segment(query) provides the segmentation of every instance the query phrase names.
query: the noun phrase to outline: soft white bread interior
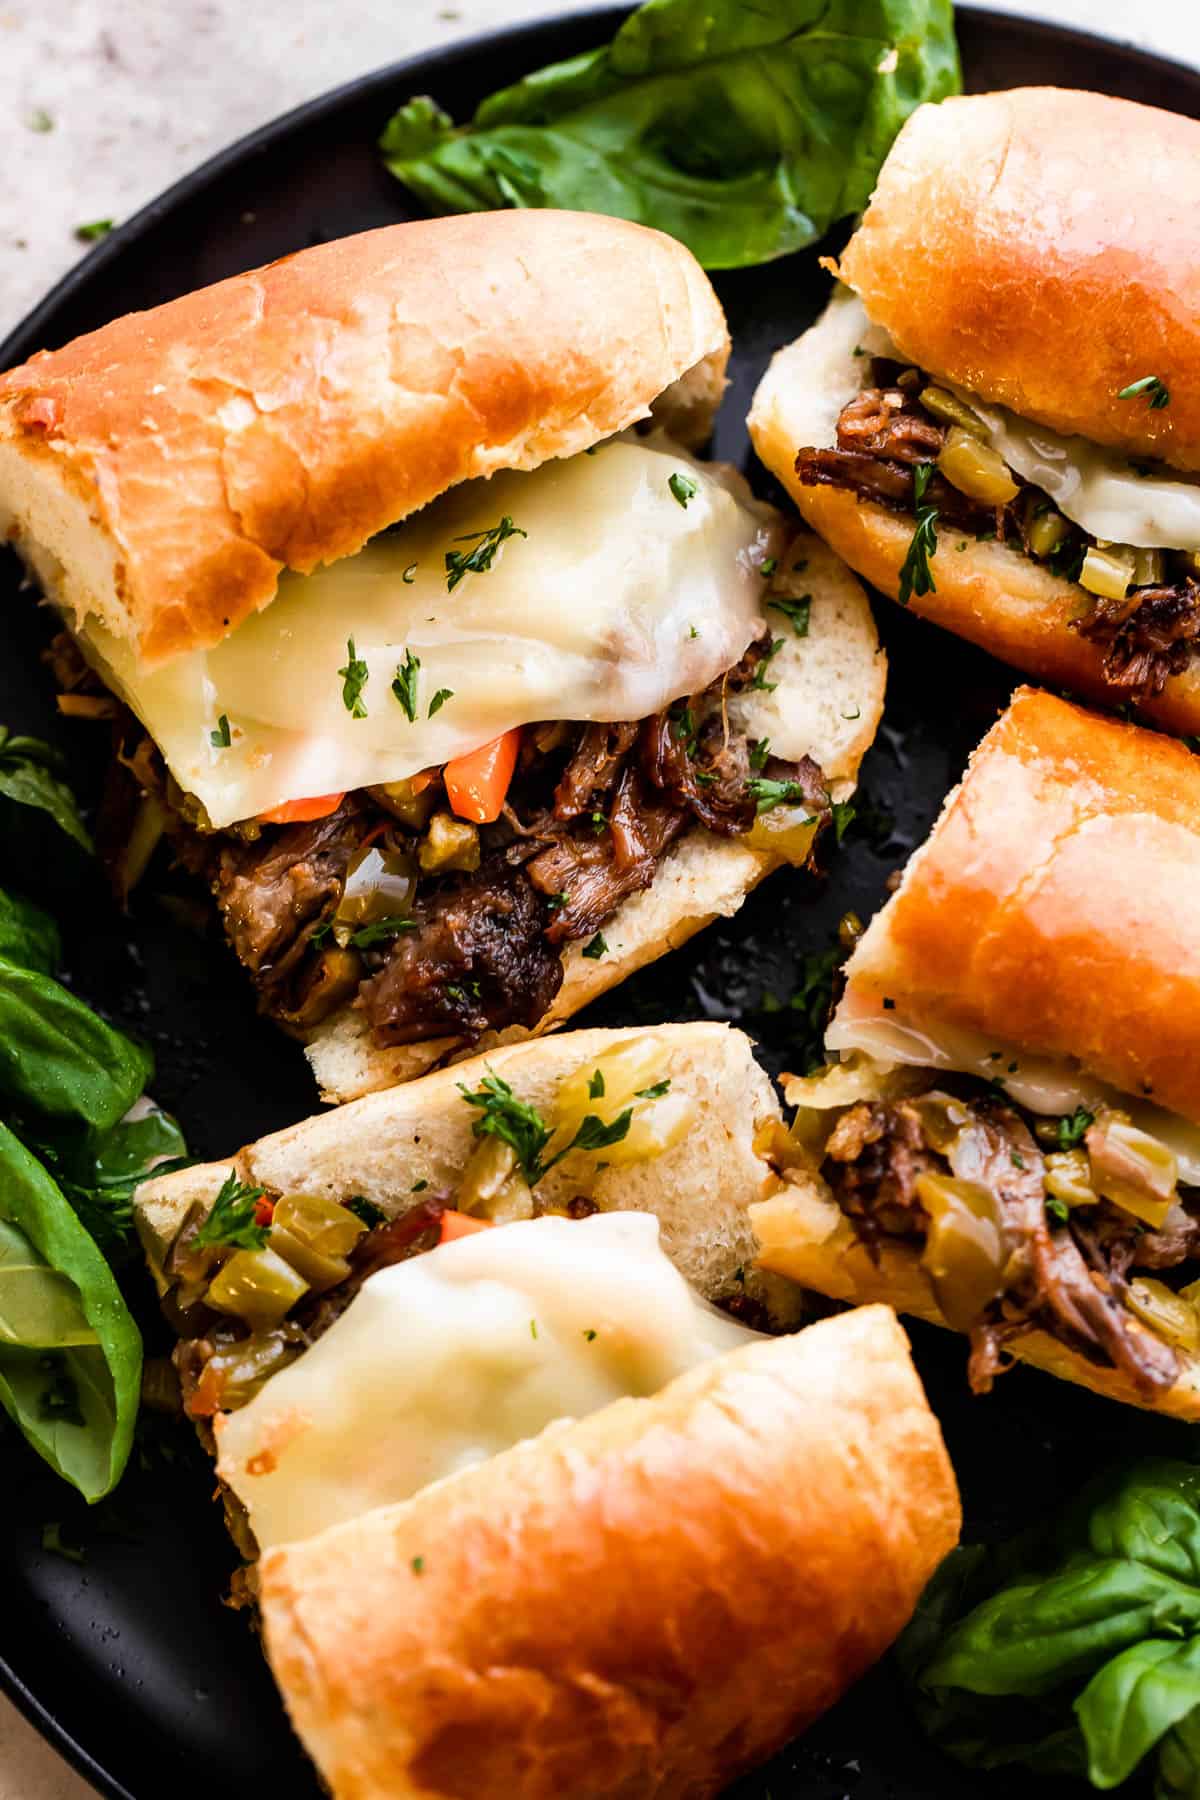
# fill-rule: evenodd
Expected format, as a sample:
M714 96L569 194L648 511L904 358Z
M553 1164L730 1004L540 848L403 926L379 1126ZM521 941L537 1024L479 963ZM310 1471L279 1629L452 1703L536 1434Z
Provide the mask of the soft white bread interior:
M917 109L900 132L882 168L873 198L841 261L841 274L910 362L1042 425L1186 470L1200 466L1200 322L1194 300L1200 269L1200 122L1163 110L1081 90L1040 87L953 98ZM1120 396L1129 383L1156 373L1171 394L1165 408Z
M860 300L840 287L819 322L775 356L755 396L748 426L758 455L784 485L804 518L846 562L878 590L897 599L900 571L912 542L914 519L835 487L802 485L794 468L798 450L835 446L838 414L868 378L868 353L895 354L894 348L869 320ZM1082 588L1007 545L942 526L930 565L936 589L909 601L910 610L1044 680L1112 704L1115 696L1102 671L1103 650L1069 627L1087 598ZM1200 730L1200 666L1168 678L1162 694L1141 704L1145 715L1169 729L1187 734ZM941 113L957 102L921 110Z
M729 335L713 288L689 251L670 237L615 218L533 209L410 222L330 242L109 325L0 375L0 537L14 544L50 598L76 625L91 615L152 664L216 642L274 598L279 576L345 556L455 484L504 469L529 470L551 458L572 456L652 413L689 444L705 438L723 387Z
M658 1216L663 1248L690 1282L707 1298L744 1290L736 1274L751 1262L754 1247L746 1207L775 1184L770 1165L754 1146L758 1127L781 1118L775 1092L742 1032L707 1022L614 1031L584 1031L511 1045L271 1134L218 1164L198 1165L143 1183L136 1196L135 1218L151 1267L160 1280L171 1246L188 1216L206 1216L227 1173L274 1194L303 1191L341 1201L360 1194L392 1217L400 1217L430 1194L452 1193L477 1142L471 1130L478 1113L464 1102L459 1083L474 1091L489 1070L509 1083L518 1097L548 1116L560 1083L615 1046L649 1036L658 1047L654 1080L665 1079L696 1105L695 1125L680 1142L651 1160L600 1168L589 1183L589 1196L601 1210L649 1211ZM565 1206L580 1189L570 1158L542 1180L536 1192L543 1207Z
M749 691L730 700L731 727L751 736L802 745L821 767L835 799L844 799L853 789L859 764L875 735L885 698L886 664L864 590L842 561L817 537L800 532L791 543L771 584L770 596L795 599L811 595L807 636L799 637L783 614L766 609L766 617L782 645L770 665L775 691ZM582 943L566 948L564 984L537 1031L553 1031L596 997L683 942L715 918L732 916L760 880L783 864L784 857L693 827L669 849L648 889L624 901L602 928L608 950L600 959L584 957ZM373 1044L363 1013L347 1007L317 1029L306 1050L324 1099L341 1102L419 1075L460 1048L454 1040L442 1039L391 1049ZM503 1042L526 1035L515 1028Z
M678 1379L652 1399L626 1400L546 1433L417 1495L263 1556L261 1604L267 1654L294 1723L336 1800L450 1800L451 1796L518 1794L525 1800L641 1800L708 1796L812 1722L880 1655L908 1619L930 1574L956 1541L961 1520L953 1472L893 1312L875 1307L724 1356Z
M758 1243L758 1267L777 1276L786 1277L808 1289L859 1306L883 1302L904 1314L946 1327L928 1275L920 1264L920 1250L895 1241L880 1241L877 1260L872 1259L819 1175L803 1176L793 1170L785 1190L751 1206L750 1213ZM1112 1399L1188 1421L1200 1421L1200 1356L1178 1349L1180 1373L1172 1388L1152 1400L1121 1369L1100 1367L1053 1336L1034 1329L1011 1339L1005 1350L1020 1361ZM1140 1329L1137 1319L1130 1320L1130 1330Z

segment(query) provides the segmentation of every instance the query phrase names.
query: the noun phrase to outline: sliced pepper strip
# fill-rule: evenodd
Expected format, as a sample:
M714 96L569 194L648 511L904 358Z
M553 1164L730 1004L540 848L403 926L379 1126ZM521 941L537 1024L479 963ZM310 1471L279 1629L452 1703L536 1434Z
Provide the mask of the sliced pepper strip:
M499 817L515 768L522 732L517 726L474 751L450 761L444 766L443 779L451 810L458 816L476 824L491 823Z

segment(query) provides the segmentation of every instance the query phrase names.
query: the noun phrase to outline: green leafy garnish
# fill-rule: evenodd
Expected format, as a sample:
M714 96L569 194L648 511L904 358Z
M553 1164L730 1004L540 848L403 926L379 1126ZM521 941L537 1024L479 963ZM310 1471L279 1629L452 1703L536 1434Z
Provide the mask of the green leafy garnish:
M415 722L417 714L417 689L420 661L406 647L404 662L397 667L391 686L392 692L410 722Z
M200 1226L193 1241L193 1248L198 1249L214 1246L225 1246L243 1249L259 1249L267 1243L268 1228L256 1222L256 1205L266 1192L263 1188L243 1185L231 1171L222 1184L211 1210Z
M361 927L350 934L349 943L356 948L367 948L379 942L389 940L403 933L417 928L417 921L408 916L394 915L380 918Z
M379 143L387 168L435 212L547 206L612 214L652 225L685 242L708 269L747 266L788 254L815 242L838 220L865 208L884 157L904 120L917 105L958 91L960 80L950 0L706 0L650 0L622 22L608 45L540 70L483 101L470 124L459 128L428 96L413 99L392 117Z
M369 677L369 670L366 661L357 658L353 637L347 640L347 664L337 671L343 679L342 702L355 720L368 717L363 691Z
M75 236L83 242L91 242L96 241L108 235L114 227L114 222L110 217L80 224L75 227Z
M385 1222L387 1215L380 1207L362 1195L355 1195L342 1203L371 1230Z
M614 1120L607 1124L596 1115L587 1114L571 1140L547 1161L542 1156L553 1135L534 1106L519 1100L509 1084L489 1070L474 1094L461 1082L458 1088L467 1104L479 1110L480 1116L473 1121L472 1130L475 1137L495 1136L510 1146L528 1186L532 1187L573 1150L596 1151L617 1144L628 1134L633 1108L627 1108Z
M660 1081L647 1089L636 1091L636 1098L652 1101L662 1097L669 1092L672 1081L668 1078Z
M856 818L856 809L853 803L848 801L844 802L830 801L835 843L840 844L847 830Z
M606 954L609 948L601 932L597 932L593 938L584 946L581 953L584 958L598 960Z
M832 1005L834 984L840 967L847 953L840 945L827 951L809 953L800 960L798 984L786 1002L769 993L762 995L761 1010L769 1014L790 1013L793 1017L794 1033L789 1046L789 1055L795 1062L801 1075L809 1075L822 1066L825 1059L823 1041L827 1022Z
M35 737L15 735L0 725L0 797L47 813L64 832L90 854L93 849L92 839L81 818L76 800L65 779L65 758L53 746Z
M934 470L933 463L919 463L914 466L913 477L915 529L900 572L898 594L899 603L907 606L914 593L919 597L936 590L935 581L928 560L937 550L936 522L938 517L938 508L923 506L922 501Z
M1116 397L1122 401L1144 395L1148 398L1150 410L1162 410L1170 405L1170 391L1159 376L1152 374L1136 380L1118 392Z
M1045 1213L1057 1224L1066 1224L1069 1219L1069 1208L1066 1202L1056 1196L1048 1196L1045 1201Z
M467 574L486 572L491 569L501 546L510 538L518 535L526 539L528 534L524 530L515 526L511 517L505 514L496 526L479 533L464 534L452 541L473 544L474 548L468 552L448 551L445 556L448 591L452 592Z
M447 688L443 688L438 690L430 701L427 717L432 718L450 698L454 698L454 691Z
M602 1073L598 1068L588 1080L588 1093L590 1098L604 1097L605 1092L605 1081Z
M782 598L771 598L766 603L768 608L782 613L790 622L797 637L804 638L808 636L812 597L810 593L797 600Z
M686 509L689 502L699 491L699 484L694 478L684 473L677 471L671 474L668 480L668 485L671 493L680 506Z
M779 806L798 804L805 800L805 793L802 784L793 780L778 780L757 776L747 782L747 790L756 802L756 814L760 816L770 812ZM804 822L814 822L810 819Z
M1084 1139L1087 1132L1096 1119L1094 1113L1079 1105L1072 1114L1060 1117L1057 1122L1057 1146L1060 1151L1066 1151L1077 1147Z
M757 665L753 679L749 684L749 690L772 692L779 686L777 682L770 682L765 679L767 668L784 645L784 638L773 639L769 649L762 656Z
M54 128L54 120L45 108L39 107L32 110L28 116L26 121L28 129L39 134L50 133Z
M749 763L751 768L757 771L763 768L770 754L770 743L769 739L752 740L749 750Z
M218 720L217 727L210 732L210 744L215 748L227 748L231 746L231 732L228 718L226 714L221 714Z

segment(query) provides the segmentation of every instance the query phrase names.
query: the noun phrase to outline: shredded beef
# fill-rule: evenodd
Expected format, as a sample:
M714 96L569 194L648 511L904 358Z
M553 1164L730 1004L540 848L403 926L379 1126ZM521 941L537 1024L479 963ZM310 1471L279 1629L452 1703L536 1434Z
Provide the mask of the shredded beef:
M803 485L825 485L847 489L894 512L912 515L915 507L912 467L905 462L889 460L860 450L806 448L798 452L794 466ZM980 536L991 533L1002 536L1007 532L1007 509L991 507L968 497L936 473L926 487L924 504L938 509L939 523Z
M326 819L282 828L268 843L241 844L223 839L217 860L214 889L229 938L239 958L257 978L261 987L271 989L286 979L298 957L307 949L307 933L339 898L351 858L360 845L363 834L359 805L351 798Z
M864 451L873 456L909 463L935 460L945 441L946 428L932 420L906 392L898 387L863 389L844 407L838 421L837 436L839 449Z
M547 941L554 946L594 934L623 898L649 887L662 854L689 824L687 813L648 795L638 771L628 768L622 775L608 823L600 833L588 836L569 834L560 838L527 865L528 877L541 894L558 902L546 930Z
M1187 578L1178 584L1135 589L1126 602L1098 601L1084 618L1072 622L1075 630L1104 650L1103 670L1106 681L1140 700L1160 694L1169 676L1181 674L1191 662L1200 634L1200 583Z
M583 729L577 746L570 758L555 791L554 816L557 821L569 820L591 811L609 794L620 775L624 761L637 738L639 727L636 721L615 723L589 723Z
M1124 1305L1126 1256L1110 1263L1090 1226L1052 1222L1047 1214L1043 1155L1018 1112L1003 1104L986 1098L971 1105L972 1121L946 1157L929 1144L918 1108L909 1101L858 1103L841 1116L828 1142L823 1171L840 1206L874 1259L885 1239L923 1239L930 1224L915 1187L919 1175L936 1170L983 1186L992 1196L1006 1254L1003 1292L972 1325L969 1377L975 1391L986 1391L1001 1366L1004 1347L1014 1336L1034 1328L1045 1331L1096 1363L1125 1371L1143 1394L1153 1395L1171 1387L1179 1372L1175 1351L1139 1325Z
M525 871L494 854L474 874L455 877L413 905L415 928L398 936L380 972L362 984L355 1003L366 1012L377 1042L387 1047L443 1036L480 1037L487 1029L534 1025L548 1009L564 978L561 959L545 935L545 907Z

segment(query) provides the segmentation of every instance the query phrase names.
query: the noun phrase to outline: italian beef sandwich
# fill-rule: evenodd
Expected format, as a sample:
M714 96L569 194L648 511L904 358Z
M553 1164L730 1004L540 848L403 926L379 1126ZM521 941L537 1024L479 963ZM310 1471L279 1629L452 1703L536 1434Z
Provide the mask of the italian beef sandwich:
M100 329L0 376L0 528L65 626L52 654L68 714L112 718L116 752L98 834L125 895L160 841L208 887L264 1010L305 1043L322 1091L337 1100L390 1084L499 1034L543 1031L740 901L771 868L808 862L874 736L885 668L863 589L822 543L800 537L729 468L698 459L725 382L727 326L709 280L677 241L622 221L549 210L411 222L320 246Z
M927 1578L958 1537L959 1509L953 1474L893 1312L876 1306L781 1337L757 1329L797 1323L792 1284L752 1273L748 1203L782 1187L771 1153L782 1127L775 1095L740 1033L706 1024L576 1033L516 1044L351 1104L249 1146L227 1164L188 1169L145 1183L135 1201L140 1233L180 1340L176 1355L186 1406L215 1455L227 1517L243 1560L234 1596L258 1608L266 1653L295 1726L336 1800L437 1800L467 1794L709 1796L806 1726L879 1656L910 1616Z
M1155 722L1184 735L1200 731L1200 338L1195 300L1200 274L1200 122L1093 92L1032 88L951 99L917 109L895 140L866 213L837 267L838 285L824 317L775 359L755 398L750 427L760 456L785 484L803 515L874 587L1031 674L1116 708L1135 703Z
M835 1060L814 1077L785 1084L797 1112L790 1138L797 1161L784 1189L750 1207L763 1266L838 1299L887 1303L967 1334L971 1385L984 1391L1013 1356L1120 1400L1190 1420L1200 1418L1200 815L1200 762L1181 742L1024 689L979 746L926 844L910 860L899 888L857 943L825 1042Z

